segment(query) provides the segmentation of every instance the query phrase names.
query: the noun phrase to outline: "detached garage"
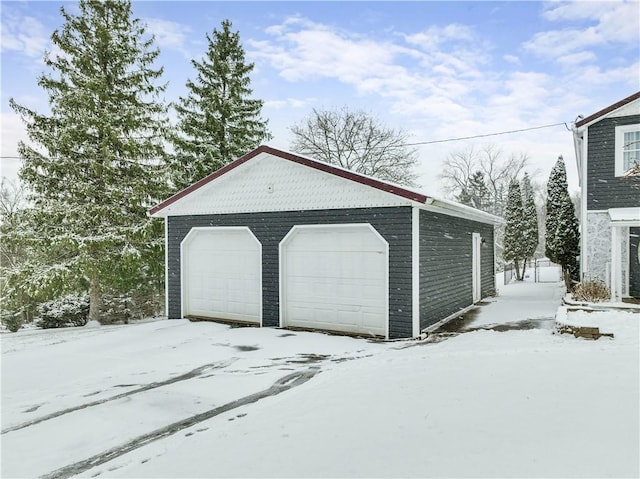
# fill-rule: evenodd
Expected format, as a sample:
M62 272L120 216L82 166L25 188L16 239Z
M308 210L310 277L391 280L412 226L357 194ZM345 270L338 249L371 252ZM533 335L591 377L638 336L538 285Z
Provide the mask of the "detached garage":
M165 218L166 252L166 305L169 318L193 318L236 321L274 327L301 327L391 338L413 337L453 317L494 290L494 225L502 221L494 216L453 202L434 199L420 193L304 157L262 146L182 191L150 210L152 216Z

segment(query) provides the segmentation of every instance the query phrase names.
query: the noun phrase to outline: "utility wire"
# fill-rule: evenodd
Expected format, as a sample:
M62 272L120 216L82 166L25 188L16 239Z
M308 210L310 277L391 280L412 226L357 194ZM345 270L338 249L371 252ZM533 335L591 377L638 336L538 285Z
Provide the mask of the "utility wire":
M450 142L457 141L480 138L509 134L554 127L562 125L569 129L564 121L559 123L551 124L539 126L507 131L484 134L462 137L453 138L437 140L425 141L404 144L404 146L414 146Z
M542 129L564 125L567 130L570 130L566 122L561 122L557 123L539 126L506 131L483 134L469 136L435 140L421 141L419 142L405 143L396 146L398 147L415 146L433 144L458 141L480 138L510 134ZM0 156L0 159L22 159L22 157L16 156Z

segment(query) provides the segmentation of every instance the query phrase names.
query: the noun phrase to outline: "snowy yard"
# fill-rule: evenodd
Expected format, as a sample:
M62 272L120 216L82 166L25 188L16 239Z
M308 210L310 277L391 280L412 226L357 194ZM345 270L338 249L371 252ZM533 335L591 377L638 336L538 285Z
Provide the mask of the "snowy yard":
M192 323L183 320L155 321L123 326L23 331L2 336L2 477L357 477L639 477L639 314L630 312L589 313L587 321L616 336L592 341L553 334L553 320L563 294L561 283L520 283L501 287L500 297L478 308L457 334L439 342L423 341L371 342L361 339L273 329L234 328L212 323ZM493 330L507 322L513 326L505 331ZM520 326L537 320L535 330Z

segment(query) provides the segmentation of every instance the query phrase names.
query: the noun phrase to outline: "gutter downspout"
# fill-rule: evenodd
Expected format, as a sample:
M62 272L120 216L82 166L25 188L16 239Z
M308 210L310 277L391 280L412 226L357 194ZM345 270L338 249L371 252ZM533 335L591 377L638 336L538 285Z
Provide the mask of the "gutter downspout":
M580 279L584 280L588 270L587 247L588 240L587 235L588 226L587 221L587 161L588 127L581 131L574 123L572 126L573 139L576 158L576 164L578 172L578 178L580 189Z

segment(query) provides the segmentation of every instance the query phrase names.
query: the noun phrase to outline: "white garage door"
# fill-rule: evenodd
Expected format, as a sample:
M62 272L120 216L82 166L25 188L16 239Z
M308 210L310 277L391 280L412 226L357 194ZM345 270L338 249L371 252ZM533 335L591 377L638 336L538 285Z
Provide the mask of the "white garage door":
M281 243L281 284L282 300L281 304L283 325L387 336L388 308L388 243L367 223L358 225L295 226Z
M211 228L193 228L181 244L182 260L183 316L192 316L233 320L260 323L261 309L261 245L247 227L236 228L215 227Z

